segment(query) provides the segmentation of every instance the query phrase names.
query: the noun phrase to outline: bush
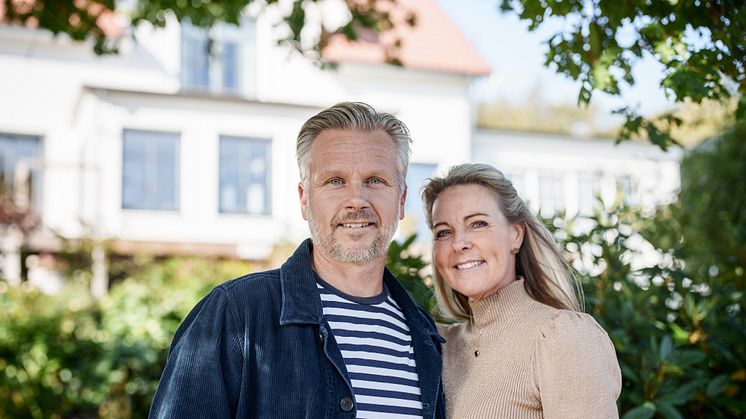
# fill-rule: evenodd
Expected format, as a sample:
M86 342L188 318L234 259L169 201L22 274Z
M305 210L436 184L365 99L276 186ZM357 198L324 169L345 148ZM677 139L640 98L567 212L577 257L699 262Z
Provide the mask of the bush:
M60 295L48 296L31 289L9 288L6 283L0 281L0 310L4 314L0 328L0 417L25 418L134 418L147 417L148 410L166 359L169 344L179 324L196 302L218 283L246 273L250 267L245 263L175 258L162 261L142 260L134 265L141 266L134 275L114 285L109 295L98 303L89 300L87 288L73 284Z
M572 223L562 226L560 237L562 246L578 270L585 294L586 308L608 332L616 349L623 376L623 389L618 403L624 418L712 418L743 417L746 409L743 399L746 375L743 353L746 348L746 333L742 313L734 304L738 295L726 292L719 286L719 277L700 277L678 256L683 242L671 240L678 227L670 207L660 209L654 218L646 217L638 211L622 208L592 217L593 226L587 233L573 234ZM652 260L651 264L643 265L638 262L645 259ZM662 242L672 246L661 247Z

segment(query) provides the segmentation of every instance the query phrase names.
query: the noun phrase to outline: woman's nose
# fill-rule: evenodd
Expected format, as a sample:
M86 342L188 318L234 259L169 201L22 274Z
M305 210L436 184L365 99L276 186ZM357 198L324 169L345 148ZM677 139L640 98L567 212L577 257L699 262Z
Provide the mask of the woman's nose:
M457 236L455 242L454 240L453 247L454 251L459 253L469 249L471 248L471 243L466 235L462 234L462 235Z

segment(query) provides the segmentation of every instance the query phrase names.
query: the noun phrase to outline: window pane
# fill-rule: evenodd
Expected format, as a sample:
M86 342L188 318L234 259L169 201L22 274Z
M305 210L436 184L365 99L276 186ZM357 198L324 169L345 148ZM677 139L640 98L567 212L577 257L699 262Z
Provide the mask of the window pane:
M225 42L222 44L223 54L223 59L222 63L223 71L223 75L222 80L224 88L229 91L234 91L238 89L238 75L239 71L238 66L238 48L236 42Z
M600 192L600 177L588 174L579 175L578 194L578 212L582 215L591 215L596 204L597 196Z
M550 216L565 208L564 195L564 187L563 178L559 176L544 175L539 177L539 193L540 209L543 216Z
M182 24L182 81L185 86L190 87L200 87L205 88L209 87L209 67L210 56L209 51L210 47L208 34L206 30L192 26L188 23Z
M222 136L220 140L219 185L219 206L220 212L236 213L244 213L256 215L270 214L270 148L271 144L268 140Z
M123 141L123 184L122 207L128 209L178 210L179 190L179 134L131 130L125 130Z
M637 203L635 195L635 191L631 177L625 175L617 179L617 191L622 194L622 198L625 205L629 206L633 206Z
M39 137L29 136L4 134L0 133L0 181L10 194L14 193L16 169L21 162L25 162L29 170L28 174L27 185L30 195L29 199L34 206L38 203L41 193L41 172L34 162L41 158L41 147Z

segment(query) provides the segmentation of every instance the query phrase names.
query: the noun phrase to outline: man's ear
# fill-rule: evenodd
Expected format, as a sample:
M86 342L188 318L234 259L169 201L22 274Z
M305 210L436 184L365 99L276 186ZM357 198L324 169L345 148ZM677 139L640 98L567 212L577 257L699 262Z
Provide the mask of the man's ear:
M405 215L405 206L407 194L408 190L407 185L404 185L402 194L401 195L400 204L399 202L400 208L400 220L403 220Z
M298 190L301 207L302 217L303 215L304 220L308 220L307 212L308 202L308 194L303 187L302 183L298 183Z

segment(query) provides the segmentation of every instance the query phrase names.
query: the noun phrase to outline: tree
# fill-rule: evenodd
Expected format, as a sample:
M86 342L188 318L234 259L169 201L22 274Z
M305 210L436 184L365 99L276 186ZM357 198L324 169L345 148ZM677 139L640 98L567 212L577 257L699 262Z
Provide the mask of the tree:
M622 85L634 85L633 65L645 55L653 56L664 68L664 76L660 84L668 96L678 103L687 100L699 103L706 99L725 102L738 97L739 103L734 117L739 120L746 120L746 43L743 38L746 31L746 8L743 0L628 0L622 2L605 0L500 0L502 10L529 22L529 30L533 31L552 19L564 21L563 29L548 38L545 65L581 83L578 104L588 104L595 90L618 96ZM667 113L654 122L642 117L630 105L615 111L625 117L625 122L617 140L624 140L636 135L646 136L650 141L664 149L677 142L671 137L671 130L680 124L682 120L673 113Z
M119 40L111 35L111 18L115 12L120 11L116 0L8 0L0 3L0 21L46 29L55 34L66 34L76 41L94 40L94 51L98 54L118 53ZM292 0L291 7L277 7L283 14L283 20L290 32L280 42L288 44L301 53L317 61L329 38L335 33L340 33L351 40L357 39L358 31L365 30L379 33L391 30L395 23L414 26L414 17L410 14L404 14L402 19L398 20L390 13L397 0L345 0L340 2L339 7L347 7L348 21L337 29L331 31L322 25L321 21L307 19L307 9L318 4L319 0ZM186 20L197 26L210 27L220 22L238 25L245 9L253 4L265 9L284 3L277 0L256 1L252 0L136 0L132 8L125 11L134 27L146 22L158 27L165 27L168 17L173 16L180 22ZM303 29L314 25L321 35L310 43L301 42ZM398 45L396 36L390 39L391 45L387 45L388 60L396 64ZM3 2L5 7L3 18Z
M548 39L545 65L581 83L578 104L589 104L594 90L618 96L623 86L636 84L632 68L643 56L651 56L664 66L664 76L660 84L668 96L678 103L689 101L699 103L706 99L723 103L734 99L739 102L734 117L738 120L746 120L746 43L743 36L746 31L746 0L627 0L623 2L604 0L498 0L502 10L529 22L529 30L535 30L550 20L563 20L563 28ZM4 21L37 26L57 33L65 33L75 40L94 39L97 53L115 52L117 44L107 37L105 17L113 13L117 6L115 0L6 0ZM414 16L409 14L399 23L391 13L397 0L341 0L339 6L347 8L349 20L338 29L331 30L307 17L307 9L319 4L320 0L293 0L290 7L284 8L283 20L290 30L283 41L316 61L333 32L354 40L361 29L377 32L390 31L397 23L414 24ZM133 26L147 21L158 27L164 26L169 15L173 15L180 21L187 19L199 26L207 27L219 22L238 23L243 10L252 3L266 7L278 4L278 0L255 2L251 0L137 0L129 13ZM670 134L682 121L674 112L667 113L653 120L642 117L633 106L629 105L615 111L626 118L618 141L640 135L664 149L678 142ZM321 36L308 43L301 41L303 28L315 24ZM397 63L397 38L393 37L388 61Z

